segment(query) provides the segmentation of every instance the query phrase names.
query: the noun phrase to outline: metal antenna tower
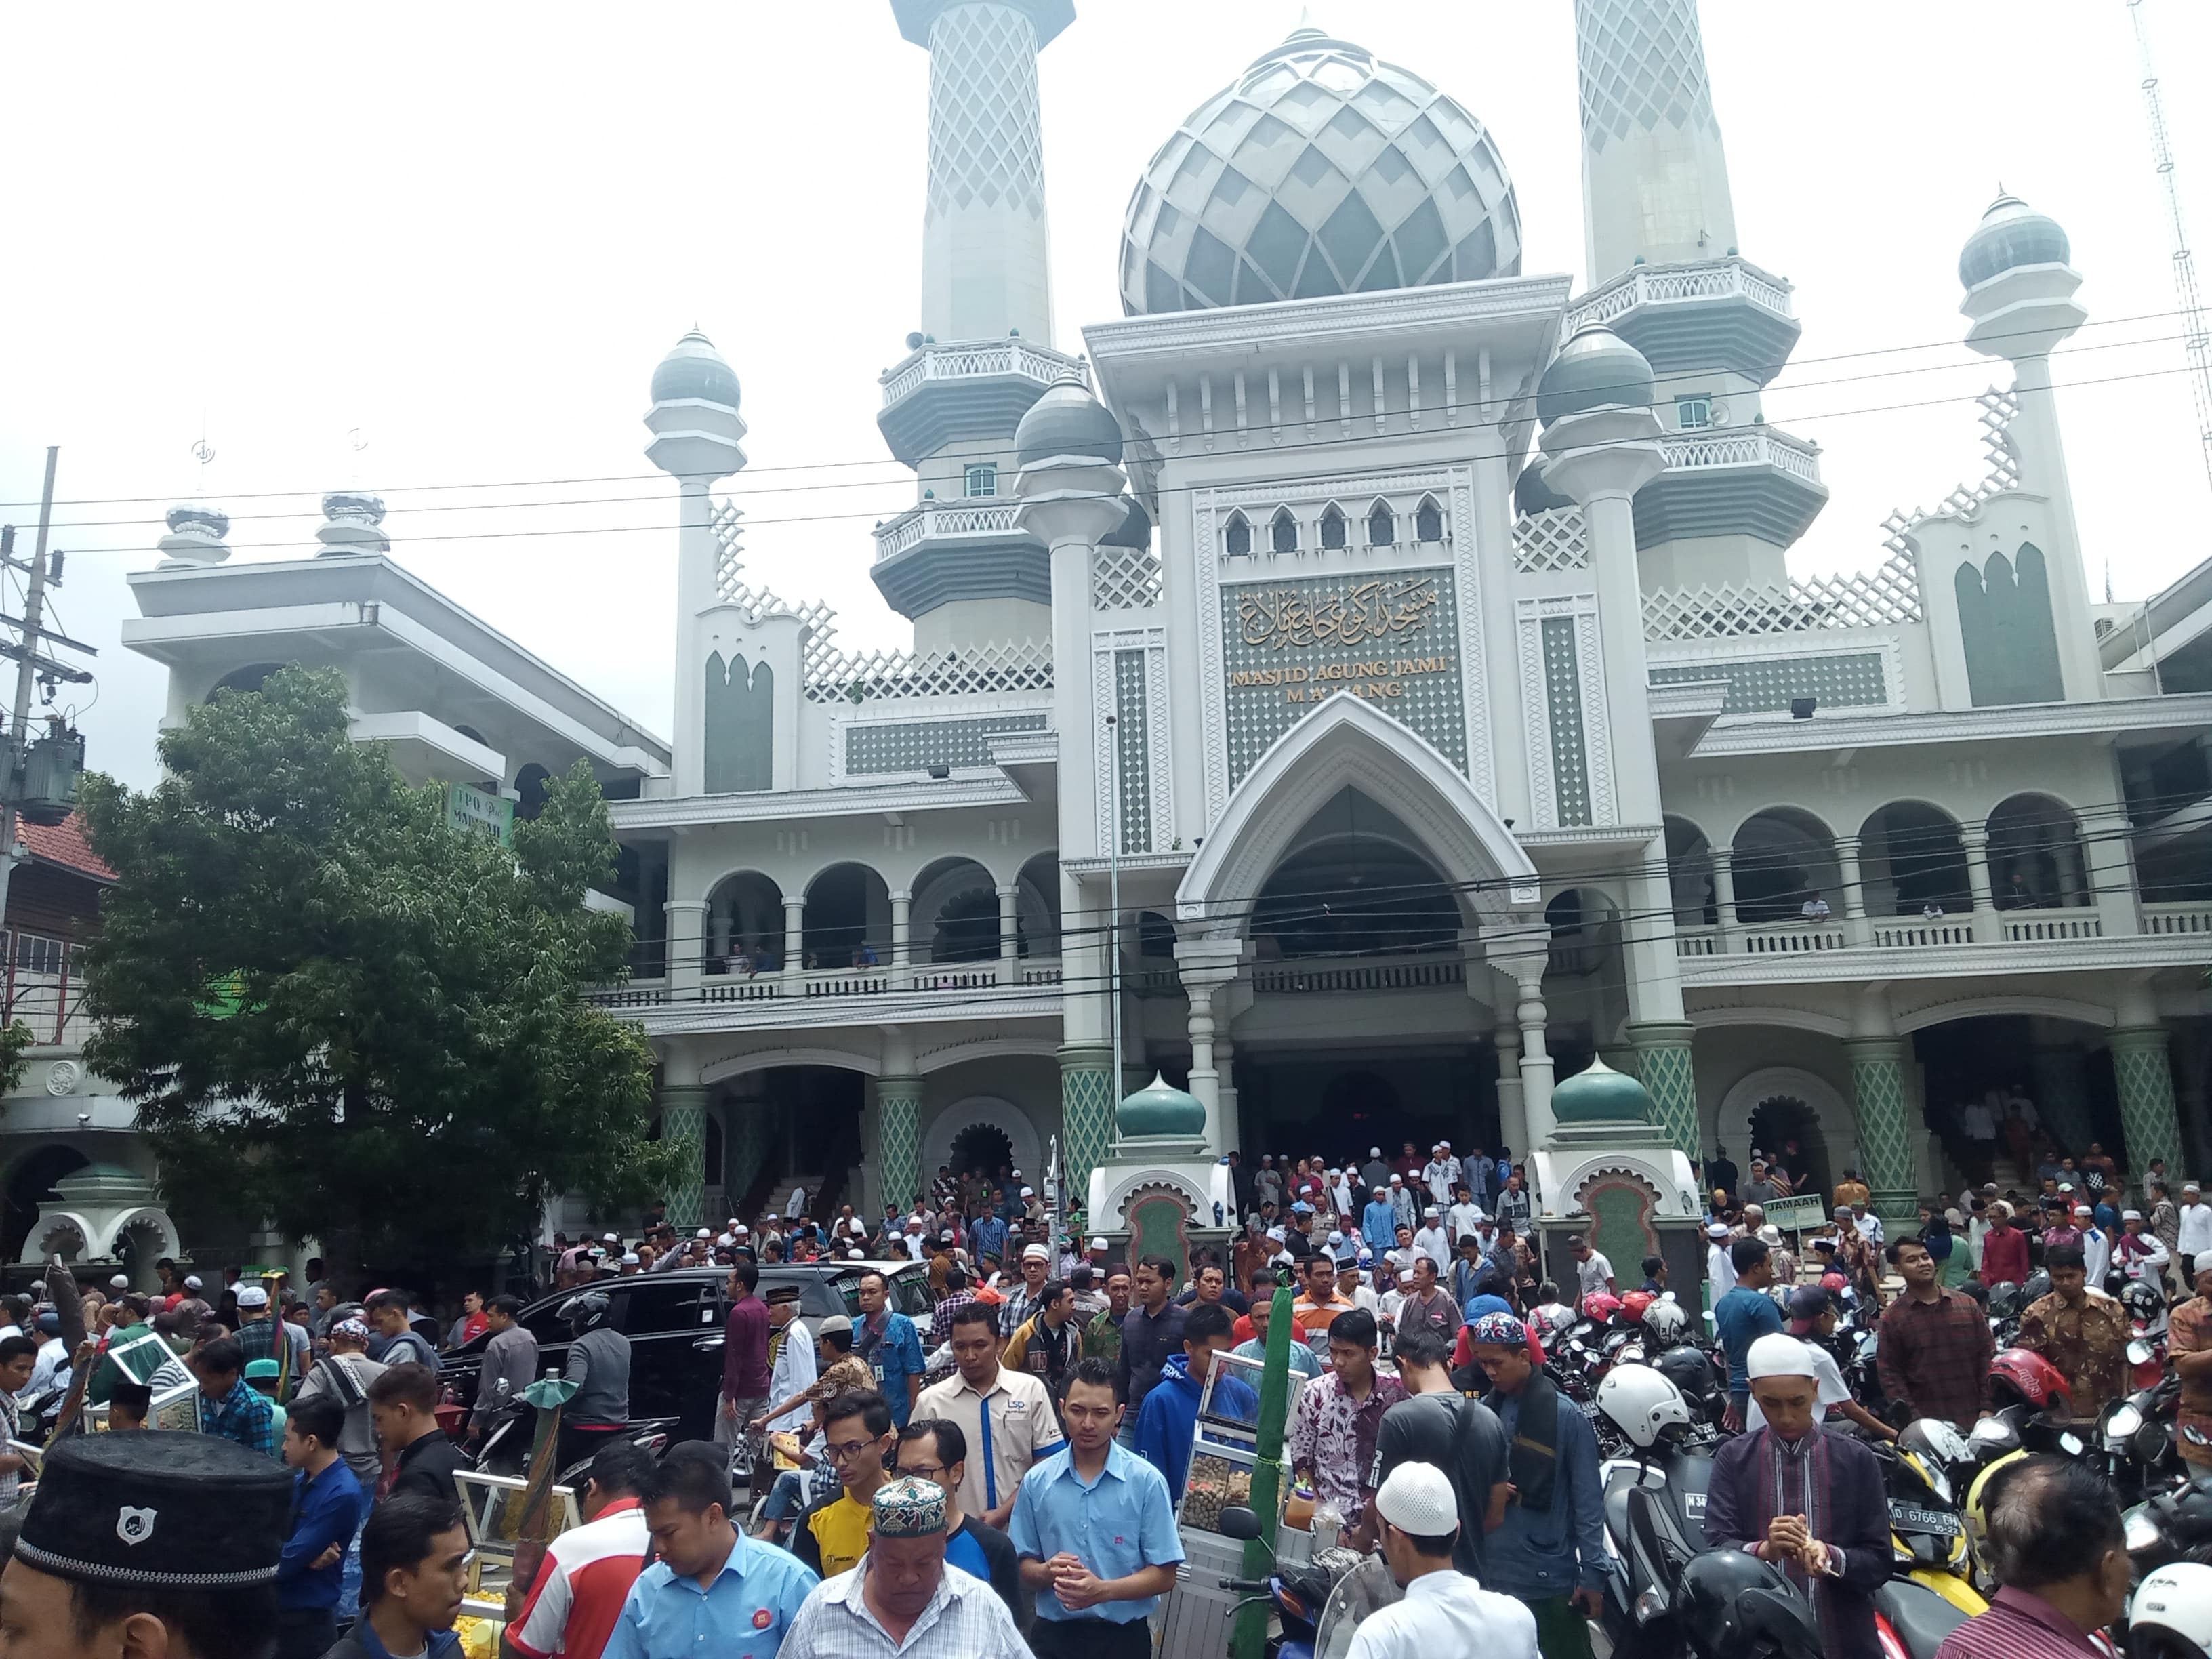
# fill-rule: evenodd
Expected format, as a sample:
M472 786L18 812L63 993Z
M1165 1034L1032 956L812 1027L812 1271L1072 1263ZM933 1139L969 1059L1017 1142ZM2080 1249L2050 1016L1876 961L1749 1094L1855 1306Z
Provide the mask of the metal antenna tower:
M2171 219L2173 277L2185 325L2185 351L2190 365L2190 381L2208 481L2212 483L2212 348L2187 237L2174 161L2163 111L2150 37L2142 0L2126 0L2138 46L2142 76L2141 86L2152 138L2156 168L2163 181Z

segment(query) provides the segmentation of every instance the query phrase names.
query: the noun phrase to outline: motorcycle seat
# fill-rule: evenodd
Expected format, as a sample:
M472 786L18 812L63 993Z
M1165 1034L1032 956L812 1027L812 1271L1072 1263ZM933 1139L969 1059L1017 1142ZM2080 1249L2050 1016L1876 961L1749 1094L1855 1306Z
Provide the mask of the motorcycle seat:
M1887 1620L1911 1659L1931 1659L1944 1639L1965 1621L1966 1615L1953 1603L1923 1586L1907 1580L1892 1578L1877 1589L1875 1595L1875 1607Z

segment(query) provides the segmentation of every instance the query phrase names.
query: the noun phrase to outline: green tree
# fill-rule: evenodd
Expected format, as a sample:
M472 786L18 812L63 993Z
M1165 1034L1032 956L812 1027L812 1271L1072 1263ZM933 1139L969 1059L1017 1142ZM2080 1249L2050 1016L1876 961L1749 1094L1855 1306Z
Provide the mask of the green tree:
M482 1258L535 1225L548 1197L576 1189L602 1206L640 1202L671 1184L672 1155L647 1138L652 1056L639 1030L584 1000L580 988L622 976L630 935L620 917L583 908L584 890L611 878L617 852L599 789L585 763L550 782L541 816L516 825L513 848L448 824L443 789L409 787L381 748L349 740L345 684L335 672L291 668L271 675L258 692L223 692L159 739L167 777L143 794L98 775L84 780L82 806L94 845L120 876L104 900L102 935L88 951L86 995L98 1024L86 1060L132 1099L163 1163L165 1184L227 1200L248 1216L268 1215L289 1237L319 1236L338 1273L358 1262L434 1276L439 1265Z

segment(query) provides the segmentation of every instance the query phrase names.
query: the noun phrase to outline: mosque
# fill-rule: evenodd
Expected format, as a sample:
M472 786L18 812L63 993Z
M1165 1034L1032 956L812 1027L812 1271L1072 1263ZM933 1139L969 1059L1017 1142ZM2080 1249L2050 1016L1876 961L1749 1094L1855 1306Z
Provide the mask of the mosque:
M1310 27L1267 49L1164 140L1127 205L1116 319L1055 330L1036 58L1075 22L1073 0L891 0L892 21L929 58L928 155L919 325L879 385L883 441L916 477L914 504L874 531L873 580L915 634L900 653L848 650L826 606L755 586L720 484L746 465L739 375L695 331L653 372L647 456L675 481L678 605L674 738L659 740L395 565L374 497L332 495L314 556L228 563L219 512L179 508L125 641L170 668L171 713L290 659L338 665L356 687L358 737L387 742L410 775L478 787L532 811L546 772L591 759L625 848L617 905L636 928L634 976L604 994L641 1024L660 1061L660 1133L699 1148L672 1218L719 1218L795 1181L861 1206L905 1201L944 1163L1042 1170L1055 1143L1077 1193L1105 1153L1117 1099L1164 1073L1206 1153L1547 1145L1559 1131L1553 1091L1595 1059L1638 1079L1663 1141L1695 1157L1790 1143L1823 1187L1856 1166L1892 1215L1985 1169L1972 1103L2022 1099L2061 1144L2197 1169L2212 1047L2203 975L2212 946L2212 564L2142 606L2095 604L2087 581L2049 357L2086 320L2063 228L2008 195L1966 234L1958 265L1967 344L2000 362L1978 410L1988 465L1929 512L1892 516L1881 563L1858 574L1792 574L1787 554L1825 504L1819 447L1765 419L1761 398L1800 336L1789 283L1742 251L1694 0L1575 0L1588 280L1522 271L1522 218L1498 135L1423 76Z

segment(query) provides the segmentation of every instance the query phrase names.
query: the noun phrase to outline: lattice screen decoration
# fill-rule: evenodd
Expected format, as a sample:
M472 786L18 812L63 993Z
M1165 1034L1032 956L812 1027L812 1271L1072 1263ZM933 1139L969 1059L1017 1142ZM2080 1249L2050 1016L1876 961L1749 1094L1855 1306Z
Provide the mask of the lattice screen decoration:
M2008 430L2020 409L2015 391L1992 386L1978 398L1988 471L1978 483L1959 485L1940 502L1936 514L1972 520L1985 502L1997 495L2020 487L2019 456ZM1893 561L1911 559L1915 549L1910 533L1917 522L1931 516L1916 506L1910 514L1893 510L1884 521L1885 544L1893 552Z
M1730 687L1722 712L1726 714L1783 712L1795 697L1814 696L1823 708L1883 707L1890 703L1884 652L1832 652L1805 656L1656 665L1648 671L1652 685L1726 680Z
M955 5L944 8L931 30L932 74L929 100L928 199L933 211L1009 201L1035 216L1044 211L1036 36L1029 19L1017 6Z
M1116 830L1121 853L1127 854L1152 851L1149 752L1152 742L1146 694L1146 653L1140 648L1114 652L1115 705L1115 757L1118 809Z
M1540 511L1517 518L1513 529L1514 568L1518 574L1529 574L1585 568L1589 553L1583 510L1577 507Z
M1601 150L1609 138L1626 138L1633 127L1652 131L1662 122L1678 129L1686 125L1717 131L1694 0L1578 0L1576 7L1582 120L1586 143Z
M1908 547L1871 572L1792 580L1778 586L1736 586L1655 592L1644 596L1644 627L1648 641L1731 637L1827 629L1894 626L1923 620L1917 569Z
M1137 610L1159 604L1162 595L1162 566L1160 557L1149 548L1101 547L1096 550L1093 562L1093 605L1098 611Z
M741 539L742 509L726 498L711 514L708 525L718 542L714 585L719 601L738 607L749 624L757 624L769 614L786 614L797 617L811 632L811 639L825 638L836 612L819 599L794 606L767 589L753 587L744 580Z
M1054 682L1050 647L1032 641L983 645L963 651L918 655L909 651L838 652L825 632L811 635L803 664L808 699L820 703L842 700L860 704L881 699L1049 690Z
M1557 824L1563 826L1588 825L1593 821L1583 721L1584 717L1576 641L1577 618L1571 617L1547 617L1540 623Z
M1049 717L1041 712L963 719L890 721L855 721L844 727L843 770L848 776L921 773L935 764L967 769L990 764L990 740L998 735L1046 731Z

